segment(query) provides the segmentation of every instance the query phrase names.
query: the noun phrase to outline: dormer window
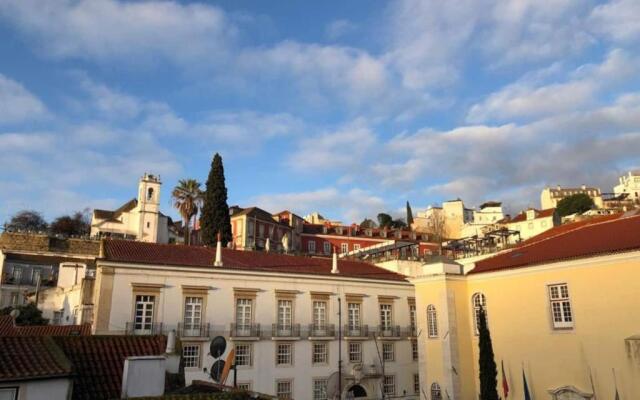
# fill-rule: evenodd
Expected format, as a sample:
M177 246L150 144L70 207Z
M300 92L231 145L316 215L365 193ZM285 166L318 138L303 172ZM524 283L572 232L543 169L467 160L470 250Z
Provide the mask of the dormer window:
M365 231L367 236L371 237L372 235L372 230L370 229L368 229Z
M153 196L154 192L153 188L149 188L147 192L147 200L149 201L153 199Z

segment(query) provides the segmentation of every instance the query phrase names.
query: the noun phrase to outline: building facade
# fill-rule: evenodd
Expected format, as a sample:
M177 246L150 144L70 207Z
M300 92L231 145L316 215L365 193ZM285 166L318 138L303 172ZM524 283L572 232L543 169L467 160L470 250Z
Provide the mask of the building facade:
M554 188L547 187L542 190L540 198L542 210L553 208L556 208L559 201L566 197L577 194L586 194L593 200L594 204L597 208L603 208L603 201L601 192L599 188L582 185L581 187L565 188L558 186Z
M219 259L214 248L160 245L129 241L105 240L104 257L98 260L95 288L93 329L96 334L119 334L146 335L176 330L181 342L187 380L208 379L214 360L208 350L213 337L222 335L235 350L239 387L287 398L304 399L327 399L326 387L329 377L338 370L339 346L343 368L343 397L381 398L383 390L387 397L418 398L417 337L413 286L402 276L367 263L325 258L292 256L280 254L221 249Z
M614 195L618 196L623 194L627 194L627 198L633 201L636 205L640 203L640 170L636 170L632 171L629 171L626 175L619 177L619 184L613 187Z
M424 211L418 212L414 220L413 229L420 232L436 233L445 238L450 239L459 239L476 235L482 236L485 230L504 218L502 207L500 202L491 201L483 203L478 209L467 208L461 199L454 200L443 202L441 207L429 207Z
M555 208L540 210L531 208L520 213L512 218L500 221L500 225L505 226L510 230L520 232L516 239L521 240L526 240L542 233L556 226L560 225L560 218L555 212ZM514 236L510 238L513 240L517 237Z
M509 398L524 399L523 374L526 378L531 399L566 399L589 400L596 398L613 398L616 389L621 398L636 398L640 393L640 328L636 322L640 319L640 301L637 296L640 285L640 216L625 217L618 215L559 229L556 235L525 243L511 250L467 266L449 262L425 265L421 276L415 277L418 330L427 332L419 341L420 367L420 383L431 398L474 399L479 396L478 345L477 323L480 307L485 310L499 372L498 387L503 378L509 386ZM504 365L504 377L501 371L500 365Z

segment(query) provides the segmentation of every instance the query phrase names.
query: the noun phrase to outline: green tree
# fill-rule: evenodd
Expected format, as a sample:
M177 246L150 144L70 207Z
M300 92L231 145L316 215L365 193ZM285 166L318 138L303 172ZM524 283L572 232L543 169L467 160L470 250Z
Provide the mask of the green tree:
M497 383L497 367L495 362L491 336L487 325L485 309L481 307L478 314L479 353L479 369L480 391L480 400L498 400Z
M559 201L556 208L558 215L562 217L576 213L582 213L588 211L594 207L594 203L592 199L588 195L583 193L579 193L564 198Z
M377 225L373 220L366 218L360 223L360 227L365 228L376 228L377 226Z
M0 315L9 315L14 309L20 311L16 319L16 325L47 325L50 321L47 319L42 317L42 311L38 309L34 303L30 303L22 305L11 306L0 309Z
M391 223L391 227L401 229L407 227L407 225L405 221L401 218L400 218L393 220Z
M50 228L51 233L67 236L85 236L90 234L90 226L89 209L84 209L86 210L76 212L71 215L64 215L57 218L51 223Z
M222 159L217 152L214 156L206 184L206 189L203 198L203 204L201 216L201 226L202 240L205 245L214 246L217 241L217 233L221 234L222 245L225 246L232 238L229 210L227 202L227 189L225 185L224 169Z
M9 221L5 223L5 230L12 231L21 231L36 232L45 231L48 227L47 223L39 212L32 210L22 210L13 215Z
M413 219L412 210L410 205L408 201L406 203L406 223L410 229L414 221Z
M377 216L378 224L380 228L388 227L392 227L393 223L393 219L392 218L389 214L383 213L379 213Z
M196 179L181 179L172 192L172 199L174 206L180 214L184 223L184 232L185 244L189 245L190 241L189 226L192 218L195 227L195 219L199 210L202 205L203 194L201 190L201 185Z

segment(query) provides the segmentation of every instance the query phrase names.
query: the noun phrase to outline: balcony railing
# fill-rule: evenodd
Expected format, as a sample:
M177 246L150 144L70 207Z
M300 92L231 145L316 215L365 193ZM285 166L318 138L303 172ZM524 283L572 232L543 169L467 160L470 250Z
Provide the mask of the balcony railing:
M380 337L393 338L397 338L401 337L401 330L400 326L396 325L397 326L385 326L379 325L377 329L377 336Z
M159 335L163 333L163 323L143 323L127 322L125 328L127 335Z
M282 325L276 324L272 324L272 337L278 337L287 338L300 337L300 324Z
M369 332L368 325L364 325L354 326L345 325L342 333L344 337L357 337L362 338L367 337L369 336Z
M418 336L417 333L417 326L413 325L412 325L407 328L407 335L408 337L412 337L414 338Z
M326 324L322 325L310 324L309 327L309 337L324 338L330 338L335 337L335 326L332 324Z
M260 324L240 324L240 325L232 323L230 329L230 336L234 338L260 338Z
M178 335L181 337L209 337L210 327L208 323L204 324L192 324L178 323Z

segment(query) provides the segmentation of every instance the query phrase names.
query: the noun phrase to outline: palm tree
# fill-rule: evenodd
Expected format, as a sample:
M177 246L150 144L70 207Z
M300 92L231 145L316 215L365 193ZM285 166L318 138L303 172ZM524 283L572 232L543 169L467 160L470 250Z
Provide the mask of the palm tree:
M181 179L172 192L172 199L174 206L179 212L184 222L185 244L190 244L189 224L193 216L194 219L194 228L195 226L195 218L202 203L202 192L200 188L201 184L196 179Z

